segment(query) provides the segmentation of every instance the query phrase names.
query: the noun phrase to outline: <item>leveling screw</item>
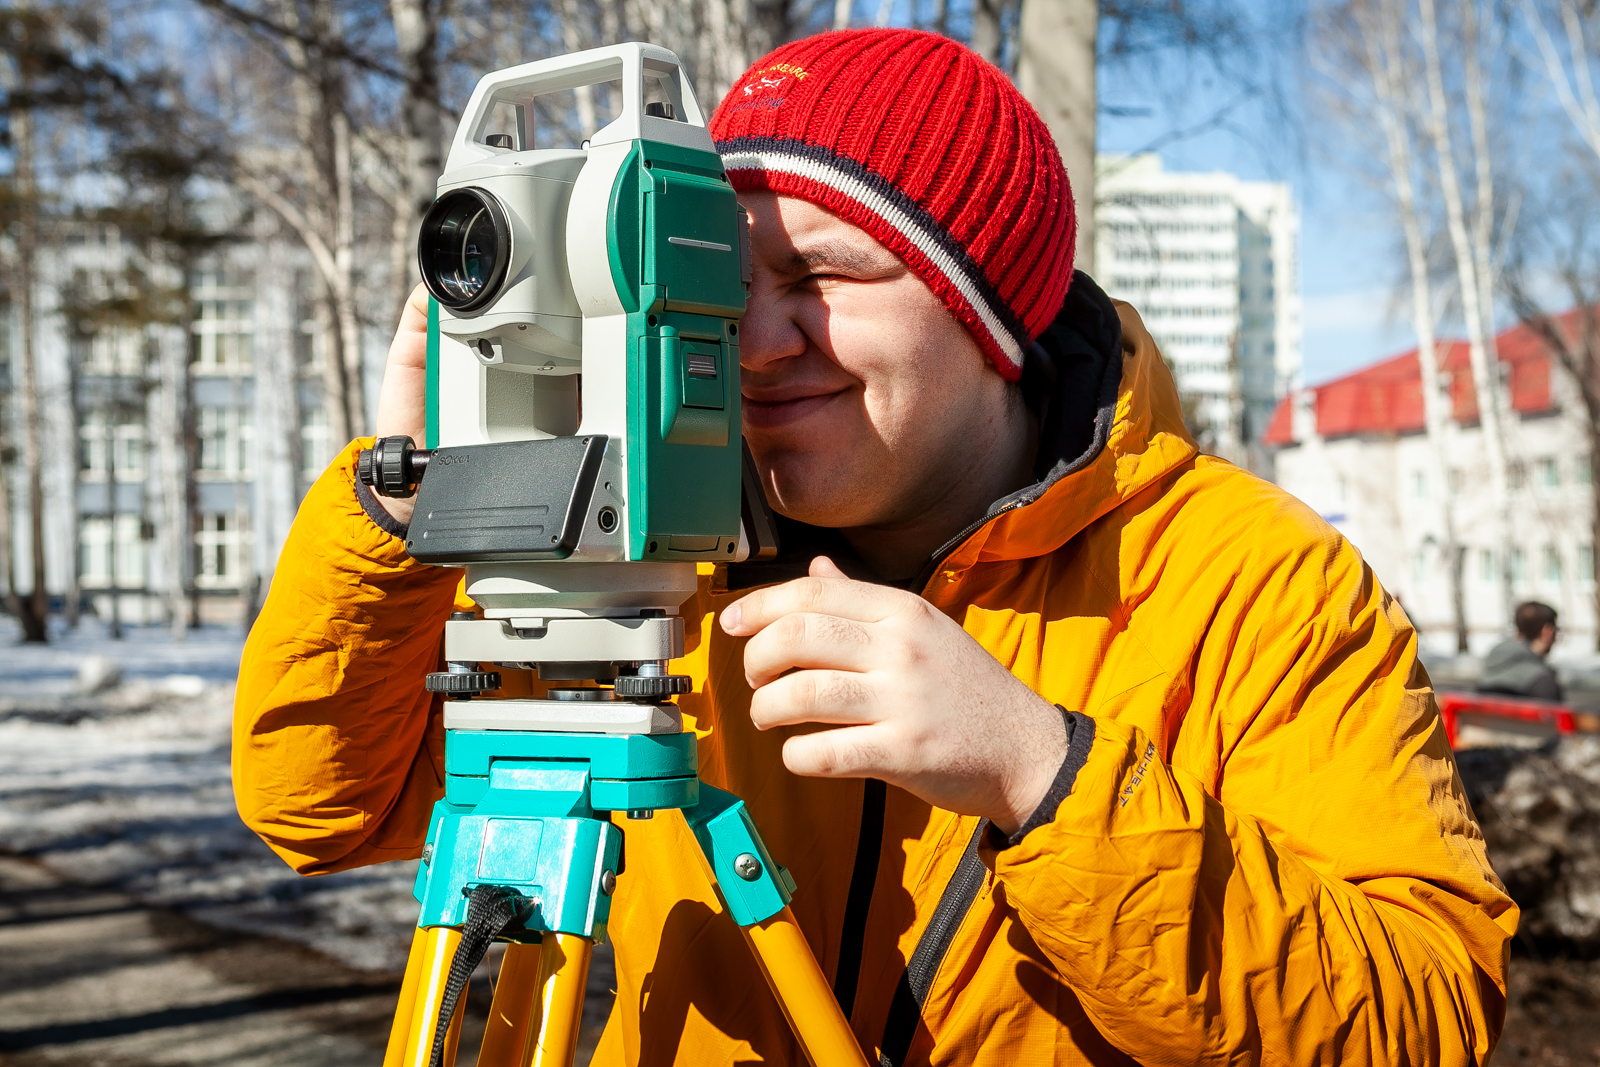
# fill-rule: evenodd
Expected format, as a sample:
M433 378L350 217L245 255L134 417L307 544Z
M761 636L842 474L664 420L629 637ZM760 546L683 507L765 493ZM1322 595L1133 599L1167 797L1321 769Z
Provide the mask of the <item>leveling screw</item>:
M736 875L747 881L756 881L762 873L762 866L759 860L753 853L742 853L734 861L733 865Z
M616 884L616 875L611 871L607 870L602 873L600 880L600 890L603 895L610 896L614 892Z

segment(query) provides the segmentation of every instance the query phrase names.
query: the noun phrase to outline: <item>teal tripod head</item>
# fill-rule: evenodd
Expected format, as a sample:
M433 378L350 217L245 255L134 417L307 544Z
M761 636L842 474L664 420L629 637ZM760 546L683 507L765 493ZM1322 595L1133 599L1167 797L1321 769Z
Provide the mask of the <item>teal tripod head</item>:
M542 679L612 683L555 693L566 702L659 704L683 685L665 680L664 664L683 653L678 607L696 588L696 563L732 561L776 551L762 495L749 477L740 433L739 328L750 273L745 221L706 127L705 118L673 52L629 43L527 64L488 74L476 87L452 144L437 201L420 228L419 267L434 300L430 324L426 449L407 439L384 438L361 457L360 476L380 494L417 496L406 548L420 562L467 567L467 593L483 608L483 617L447 625L447 659L453 664L492 663L537 668ZM539 97L610 83L620 113L574 148L540 148ZM470 696L489 683L482 673L459 668L429 683L454 696ZM655 711L590 708L613 727L647 727ZM572 729L571 714L545 708L529 727Z

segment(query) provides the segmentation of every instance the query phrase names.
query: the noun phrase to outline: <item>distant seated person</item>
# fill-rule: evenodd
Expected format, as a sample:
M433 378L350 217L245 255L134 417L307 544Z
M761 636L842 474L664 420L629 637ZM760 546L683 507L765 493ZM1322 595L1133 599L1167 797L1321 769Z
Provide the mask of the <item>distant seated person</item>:
M1514 615L1516 636L1501 643L1490 651L1477 686L1479 692L1515 695L1559 702L1563 700L1563 689L1556 674L1545 660L1557 637L1557 611L1543 603L1532 601L1517 606Z

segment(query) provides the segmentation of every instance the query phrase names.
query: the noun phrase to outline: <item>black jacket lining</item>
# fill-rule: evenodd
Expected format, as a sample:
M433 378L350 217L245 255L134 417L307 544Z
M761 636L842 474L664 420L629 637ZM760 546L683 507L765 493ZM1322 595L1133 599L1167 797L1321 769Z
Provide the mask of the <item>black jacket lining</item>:
M990 824L985 820L980 823L969 842L899 982L891 1006L880 1048L880 1067L902 1067L921 1019L921 1011L934 978L956 932L983 884L985 869L977 848Z
M846 1018L852 1014L859 979L867 918L880 860L886 800L886 786L882 780L868 779L863 782L863 805L860 831L841 935L840 955L834 983L835 996Z

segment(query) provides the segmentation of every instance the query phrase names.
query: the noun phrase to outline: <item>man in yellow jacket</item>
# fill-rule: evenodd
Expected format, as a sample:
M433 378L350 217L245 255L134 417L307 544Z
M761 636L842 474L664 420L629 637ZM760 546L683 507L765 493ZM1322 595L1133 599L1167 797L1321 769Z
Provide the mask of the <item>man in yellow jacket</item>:
M1041 122L1000 73L951 41L908 31L858 31L796 41L756 64L718 109L712 132L752 220L754 280L740 333L745 425L786 549L776 563L709 567L689 603L684 723L699 734L702 778L741 797L800 888L792 906L863 1047L883 1064L1484 1063L1503 1025L1507 948L1517 914L1487 864L1405 616L1352 548L1297 500L1194 448L1167 368L1134 312L1071 271L1073 218L1065 172ZM242 817L293 866L307 875L418 855L442 779L441 709L420 683L442 660L441 621L464 601L456 572L416 565L403 550L407 502L373 498L353 477L355 441L305 498L240 670L234 778ZM801 1057L736 928L687 857L696 846L680 819L626 823L628 863L612 904L619 995L596 1061L609 1064L801 1063ZM378 431L421 435L424 302L408 307L385 376ZM538 691L538 681L507 671L505 696Z

